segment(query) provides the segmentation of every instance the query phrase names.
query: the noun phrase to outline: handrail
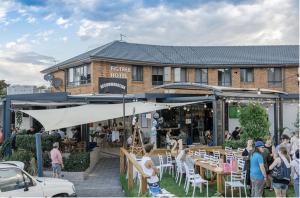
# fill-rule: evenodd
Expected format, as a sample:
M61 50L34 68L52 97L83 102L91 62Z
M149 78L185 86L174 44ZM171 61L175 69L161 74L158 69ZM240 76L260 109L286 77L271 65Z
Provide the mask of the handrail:
M142 178L141 181L141 194L144 194L147 190L147 178L150 177L146 175L142 169L140 165L130 154L125 148L120 148L120 173L125 173L125 155L128 160L128 190L131 190L133 187L133 165L140 174Z

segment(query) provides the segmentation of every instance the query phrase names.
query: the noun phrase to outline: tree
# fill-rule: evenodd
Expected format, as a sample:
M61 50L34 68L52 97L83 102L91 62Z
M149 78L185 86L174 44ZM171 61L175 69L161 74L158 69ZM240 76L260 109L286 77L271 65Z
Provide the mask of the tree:
M247 106L240 109L239 120L240 123L244 131L241 138L245 140L245 139L249 138L253 138L254 140L258 138L262 138L268 135L269 135L269 130L270 124L268 120L268 115L266 110L263 106L258 103L249 103Z
M6 95L6 88L10 85L6 83L5 80L0 80L0 96L2 96Z
M243 133L240 140L232 140L225 142L224 146L233 147L231 148L245 147L247 139L251 138L255 140L258 138L263 138L268 135L269 135L269 130L270 124L268 120L268 115L266 110L263 106L258 103L250 103L238 109L240 113L238 115L240 124L243 129Z

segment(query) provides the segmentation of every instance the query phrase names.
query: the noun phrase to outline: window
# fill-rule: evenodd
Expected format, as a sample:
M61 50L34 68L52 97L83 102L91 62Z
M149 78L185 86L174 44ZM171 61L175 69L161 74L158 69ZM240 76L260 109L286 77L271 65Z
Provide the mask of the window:
M174 68L174 81L177 82L186 82L187 80L187 75L186 68Z
M195 76L196 74L195 78L195 82L203 84L208 84L208 69L196 69L196 73Z
M132 80L135 81L143 81L143 66L132 66Z
M163 83L163 78L164 74L163 70L164 71L163 67L152 67L152 85L162 85Z
M240 69L240 78L241 82L251 82L255 81L252 79L254 79L253 74L253 68L242 68L244 69Z
M13 168L9 168L7 169L0 169L0 176L1 174L0 181L0 192L5 192L25 188L25 185L23 175L21 171L21 170Z
M218 69L218 85L221 86L231 86L231 69L229 68L225 68L227 69Z
M84 65L82 66L75 67L73 68L69 68L68 71L68 85L71 86L78 86L83 84L87 84L91 82L91 78L90 65Z
M166 82L167 81L171 81L171 67L164 67L164 81Z
M282 82L282 72L281 68L268 68L268 81L269 85L277 86L281 86Z

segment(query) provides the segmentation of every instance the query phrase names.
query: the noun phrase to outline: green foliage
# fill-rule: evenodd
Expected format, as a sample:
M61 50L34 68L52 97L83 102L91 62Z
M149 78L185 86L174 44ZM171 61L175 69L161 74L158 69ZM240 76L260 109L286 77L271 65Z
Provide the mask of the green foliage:
M20 161L24 163L25 165L24 169L30 173L31 173L30 170L31 169L30 166L31 163L30 162L34 157L33 153L23 150L19 150L15 152L10 156L7 156L3 159L6 161Z
M0 146L0 158L3 158L6 150L10 148L11 146L11 138L7 138L9 139L4 140L3 144Z
M16 137L16 144L17 148L23 149L27 151L31 151L31 152L35 153L36 146L35 141L35 135L19 135L19 133ZM42 150L45 151L50 151L52 148L54 142L60 142L61 140L62 139L58 136L44 135L42 135Z
M230 147L234 149L241 148L245 148L246 143L246 139L241 139L239 140L231 140L227 141L222 145L225 147Z
M45 151L45 153L44 151L42 155L43 159L43 167L51 167L51 163L50 152L49 151Z
M0 96L2 96L6 95L6 88L10 85L6 83L5 80L0 80Z
M69 157L68 158L64 158L64 170L66 171L75 172L79 172L84 171L89 167L90 161L90 153L88 152L82 152L78 153L71 153Z
M22 118L23 120L23 115L21 111L17 111L16 114L16 121L17 127L20 127L23 121Z
M268 115L266 109L258 103L250 103L245 107L240 109L239 120L239 121L241 125L244 130L241 139L245 140L248 138L253 138L254 140L260 137L261 138L265 137L265 136L269 135L269 130L270 124L268 120Z

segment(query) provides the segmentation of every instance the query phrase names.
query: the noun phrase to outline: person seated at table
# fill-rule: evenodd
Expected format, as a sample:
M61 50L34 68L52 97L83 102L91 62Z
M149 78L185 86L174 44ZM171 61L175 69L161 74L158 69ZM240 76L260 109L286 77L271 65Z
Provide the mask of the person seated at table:
M119 131L117 125L118 124L114 122L113 124L112 131L112 142L119 142L120 141L119 136Z
M155 195L161 193L160 185L159 184L159 179L157 175L159 173L159 169L157 168L156 167L150 156L150 154L151 150L152 152L153 146L152 144L146 144L144 148L146 153L145 154L142 158L140 162L143 172L148 176L147 181L149 189L151 195Z

